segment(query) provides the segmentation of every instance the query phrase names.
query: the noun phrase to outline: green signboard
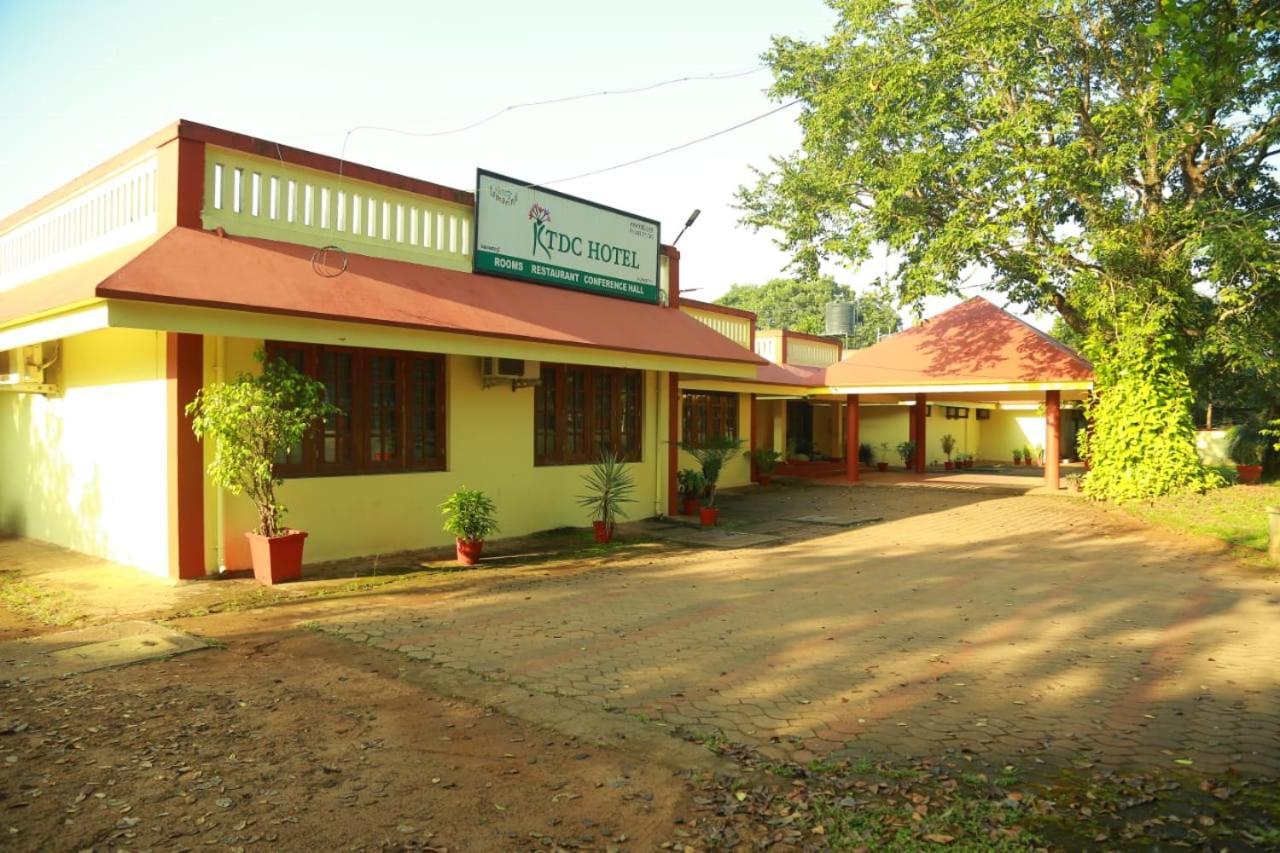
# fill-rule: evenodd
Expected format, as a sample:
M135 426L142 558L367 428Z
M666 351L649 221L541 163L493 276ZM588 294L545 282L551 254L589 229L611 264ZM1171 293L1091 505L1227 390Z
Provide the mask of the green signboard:
M655 221L482 170L477 170L476 221L473 261L474 272L587 291L597 294L654 303L659 301L660 224Z

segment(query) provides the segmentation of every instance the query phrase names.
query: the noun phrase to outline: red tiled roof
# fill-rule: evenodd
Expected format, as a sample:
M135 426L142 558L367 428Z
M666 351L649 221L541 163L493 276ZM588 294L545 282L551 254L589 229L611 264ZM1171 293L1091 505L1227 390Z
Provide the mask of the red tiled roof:
M95 291L98 296L411 327L431 330L727 362L761 364L765 361L682 312L655 305L416 264L351 254L346 272L333 278L316 274L312 247L248 238L227 237L187 228L175 228L137 257L104 279Z
M1093 365L1066 346L981 297L974 297L920 324L885 339L868 348L850 351L841 361L826 368L825 381L827 386L904 386L960 384L1049 383L1093 380Z
M758 367L756 381L761 383L797 386L820 387L825 385L823 368L770 363Z

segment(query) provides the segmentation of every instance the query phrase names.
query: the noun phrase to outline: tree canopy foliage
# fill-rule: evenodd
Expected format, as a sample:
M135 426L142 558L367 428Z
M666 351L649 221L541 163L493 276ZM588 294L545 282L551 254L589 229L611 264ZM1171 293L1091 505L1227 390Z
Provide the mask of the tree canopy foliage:
M1077 333L1098 368L1090 493L1125 499L1204 486L1208 480L1193 451L1190 370L1198 357L1254 364L1275 360L1275 307L1280 301L1280 188L1274 158L1280 151L1280 5L1266 0L938 0L907 4L892 0L837 0L835 31L817 43L777 37L767 59L775 73L774 96L801 102L802 148L774 160L740 196L748 225L776 230L800 272L812 273L823 260L865 261L874 242L883 242L902 260L894 280L906 302L955 291L964 278L981 270L995 290L1032 310L1053 310Z
M735 285L716 303L754 312L760 328L785 328L809 334L824 334L825 308L828 303L838 301L852 302L855 307L856 325L853 333L845 343L852 348L861 348L875 343L881 335L891 334L901 330L902 324L892 295L883 289L872 290L860 295L826 275L804 279L776 278L759 285Z

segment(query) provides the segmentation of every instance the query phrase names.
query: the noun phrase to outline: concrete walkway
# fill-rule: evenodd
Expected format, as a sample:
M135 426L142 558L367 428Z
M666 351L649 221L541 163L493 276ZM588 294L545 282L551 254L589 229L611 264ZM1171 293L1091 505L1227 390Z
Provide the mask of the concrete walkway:
M724 519L743 530L778 535L782 545L652 556L613 568L550 577L503 579L442 602L415 592L381 598L376 610L326 616L318 626L336 637L392 650L481 681L501 681L579 708L623 713L673 732L681 728L756 744L765 752L802 761L833 753L893 757L964 754L981 763L1063 766L1182 766L1273 775L1280 769L1279 584L1191 541L1157 535L1067 496L1017 496L991 491L863 486L853 488L803 487L724 497ZM883 518L851 528L810 523L813 518Z

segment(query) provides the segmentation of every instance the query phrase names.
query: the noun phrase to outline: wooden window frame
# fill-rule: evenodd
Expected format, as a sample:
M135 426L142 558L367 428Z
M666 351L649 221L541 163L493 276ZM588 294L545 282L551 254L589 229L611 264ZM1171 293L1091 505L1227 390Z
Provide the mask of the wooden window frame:
M621 448L624 434L624 419L631 420L634 445L619 454L627 462L642 462L645 388L643 371L633 369L596 367L581 365L542 363L542 385L534 389L534 466L541 467L593 464L604 450ZM566 449L569 436L569 412L567 392L567 377L570 372L580 373L583 378L583 415L581 447L571 452ZM545 452L539 448L538 433L546 416L546 401L549 394L554 396L553 450ZM635 404L631 413L623 410L623 388L628 381L634 382ZM608 432L609 448L599 447L601 411L608 410L609 428ZM609 401L607 407L600 406L599 390L600 378L610 378Z
M737 438L740 427L740 406L739 395L735 392L690 390L681 391L681 441L698 444L719 436L714 431L715 421L729 425L730 429L723 433Z
M324 425L319 425L304 438L300 463L276 463L276 474L285 479L330 476L343 476L440 471L447 470L447 438L448 374L446 357L439 354L392 350L273 341L267 341L265 348L267 359L275 359L284 351L302 352L303 374L314 379L320 380L320 356L325 352L349 354L352 358L352 410L348 413L350 424L351 459L347 461L328 463L322 459ZM396 432L396 458L375 461L370 458L371 381L369 371L372 356L395 358ZM437 454L420 461L409 460L411 411L409 388L410 367L416 360L435 363L437 405L434 420L437 442Z

